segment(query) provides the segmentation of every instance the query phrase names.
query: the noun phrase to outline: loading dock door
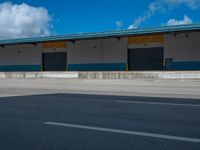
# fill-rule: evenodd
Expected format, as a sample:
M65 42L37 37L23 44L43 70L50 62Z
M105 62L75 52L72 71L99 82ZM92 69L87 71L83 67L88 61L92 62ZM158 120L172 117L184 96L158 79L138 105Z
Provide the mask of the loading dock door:
M52 52L50 53L43 53L43 71L66 71L67 61L67 53L65 52Z
M163 48L161 47L159 48L145 48L133 49L129 49L128 54L128 62L129 70L134 70L138 71L147 70L163 70Z

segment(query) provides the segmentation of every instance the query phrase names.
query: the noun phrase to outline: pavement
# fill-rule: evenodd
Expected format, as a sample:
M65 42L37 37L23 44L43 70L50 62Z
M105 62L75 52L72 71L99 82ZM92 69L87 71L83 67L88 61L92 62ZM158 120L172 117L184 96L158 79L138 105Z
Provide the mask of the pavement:
M101 150L113 149L118 150L131 150L135 149L146 150L200 150L200 144L200 81L189 80L185 81L175 80L81 80L49 79L2 79L0 82L0 149L3 150L67 150L86 150L90 149Z

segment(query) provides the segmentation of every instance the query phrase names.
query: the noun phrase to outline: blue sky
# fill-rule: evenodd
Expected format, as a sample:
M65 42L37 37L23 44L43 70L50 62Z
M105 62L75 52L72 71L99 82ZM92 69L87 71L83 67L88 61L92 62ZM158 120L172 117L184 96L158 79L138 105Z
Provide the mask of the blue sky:
M200 22L200 0L56 0L10 0L13 6L15 4L20 5L23 3L33 7L41 7L45 8L48 12L48 14L51 18L49 22L51 34L66 34L70 33L91 32L103 31L112 30L133 28L146 27L165 25L176 24L195 23ZM0 0L0 3L4 3L5 1Z

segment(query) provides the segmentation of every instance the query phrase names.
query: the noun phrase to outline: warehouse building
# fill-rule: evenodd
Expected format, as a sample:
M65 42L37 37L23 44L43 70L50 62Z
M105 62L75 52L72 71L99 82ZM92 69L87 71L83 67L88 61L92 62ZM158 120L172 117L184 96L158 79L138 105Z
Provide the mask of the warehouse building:
M149 71L160 70L158 71L167 70L200 70L200 24L191 24L189 25L165 26L150 28L145 28L130 30L126 30L110 32L90 33L67 35L58 36L38 37L18 39L4 40L0 40L0 71Z

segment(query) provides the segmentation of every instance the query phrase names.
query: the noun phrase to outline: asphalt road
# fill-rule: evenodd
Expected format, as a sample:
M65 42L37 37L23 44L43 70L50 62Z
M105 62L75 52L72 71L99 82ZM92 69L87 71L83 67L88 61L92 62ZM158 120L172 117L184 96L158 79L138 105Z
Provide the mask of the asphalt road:
M0 150L84 150L92 149L99 150L109 150L113 149L118 150L133 150L137 149L142 150L200 150L200 106L199 93L200 81L132 81L88 80L25 80L7 79L5 80L0 80Z

